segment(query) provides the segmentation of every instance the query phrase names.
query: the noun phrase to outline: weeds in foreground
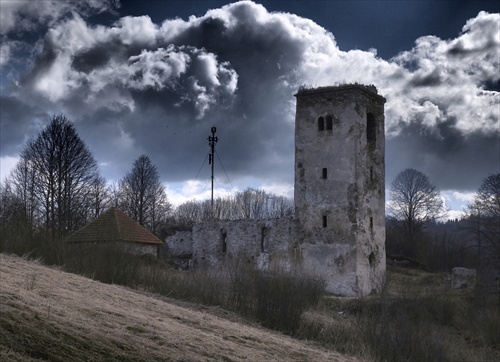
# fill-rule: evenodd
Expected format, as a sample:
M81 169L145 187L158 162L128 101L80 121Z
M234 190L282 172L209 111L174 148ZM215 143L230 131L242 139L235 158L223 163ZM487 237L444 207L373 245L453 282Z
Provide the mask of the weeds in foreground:
M269 271L260 271L238 262L217 269L182 272L169 270L162 275L156 274L151 281L151 274L146 274L148 280L143 283L150 291L178 299L209 305L216 305L236 312L246 317L256 320L265 326L291 335L295 334L300 325L301 317L304 312L318 303L324 291L324 280L318 277L287 272L281 269L276 269ZM149 273L156 273L153 269Z
M31 291L33 290L35 286L37 281L37 277L36 273L29 273L26 277L25 284L25 288L26 290Z
M478 295L471 292L455 292L443 286L442 275L394 269L390 272L397 277L397 285L405 288L389 288L381 294L358 299L323 296L324 282L321 278L292 273L277 269L266 272L256 270L240 259L210 270L177 271L156 260L138 258L116 252L105 254L106 258L74 258L72 268L102 281L118 283L173 298L202 304L219 306L256 321L269 328L284 332L297 338L315 341L332 350L377 361L477 361L500 360L500 346L498 330L500 323L500 312L493 296Z
M145 290L172 298L212 306L218 306L238 313L246 317L257 321L267 327L293 336L300 326L302 314L309 308L314 307L323 295L325 283L321 277L290 272L278 268L267 271L257 270L242 259L238 258L219 267L206 270L176 271L159 261L135 256L118 249L111 244L100 248L98 253L82 246L66 254L66 269L106 283L114 283Z
M496 303L496 296L480 295L471 291L455 291L438 284L439 275L434 275L434 281L429 280L434 274L425 274L424 278L429 282L427 286L413 285L391 293L385 291L381 294L358 299L325 297L316 310L310 310L305 314L298 332L300 338L314 340L331 349L344 353L361 356L376 361L487 361L500 360L500 347L498 329L500 322L500 312ZM430 282L434 283L434 291L429 287Z

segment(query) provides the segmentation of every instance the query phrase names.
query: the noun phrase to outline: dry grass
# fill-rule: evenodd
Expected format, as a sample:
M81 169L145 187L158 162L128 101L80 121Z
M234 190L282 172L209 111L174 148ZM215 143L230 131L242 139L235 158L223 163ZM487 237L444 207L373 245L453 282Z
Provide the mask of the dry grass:
M88 361L113 360L128 361L213 361L355 361L360 359L344 356L338 353L261 328L229 320L205 310L196 310L114 285L108 285L17 257L0 253L0 360L8 361L49 360L54 361L83 360Z
M443 273L431 273L416 269L388 267L386 287L382 294L357 299L325 296L317 309L307 311L298 334L321 343L328 348L345 354L361 356L374 361L404 361L413 362L438 361L442 362L475 361L500 361L500 336L499 332L500 312L496 303L497 296L477 294L473 291L450 289L450 279Z

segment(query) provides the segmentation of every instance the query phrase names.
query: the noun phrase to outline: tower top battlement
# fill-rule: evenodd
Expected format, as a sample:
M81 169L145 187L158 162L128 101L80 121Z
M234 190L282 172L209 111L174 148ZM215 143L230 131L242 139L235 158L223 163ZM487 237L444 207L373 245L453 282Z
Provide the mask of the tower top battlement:
M334 86L329 86L309 88L305 86L301 86L298 91L295 95L295 97L306 95L314 95L324 93L328 93L343 92L353 90L361 90L367 92L372 96L374 95L380 99L378 100L385 102L385 98L378 94L377 88L373 85L365 85L357 83L348 83Z

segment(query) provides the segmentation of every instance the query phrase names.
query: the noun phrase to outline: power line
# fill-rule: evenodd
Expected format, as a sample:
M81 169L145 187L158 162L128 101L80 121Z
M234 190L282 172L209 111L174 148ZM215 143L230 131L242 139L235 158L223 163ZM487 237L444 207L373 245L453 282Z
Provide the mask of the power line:
M209 156L210 155L206 155L206 156L203 161L196 175L195 180L195 184L198 179L200 173L207 160ZM190 195L193 187L193 185L192 184L188 192ZM205 187L204 185L203 190Z
M220 163L224 172L229 183L231 187L231 190L235 189L234 188L230 179L227 173L223 164L217 151L215 151L215 152Z

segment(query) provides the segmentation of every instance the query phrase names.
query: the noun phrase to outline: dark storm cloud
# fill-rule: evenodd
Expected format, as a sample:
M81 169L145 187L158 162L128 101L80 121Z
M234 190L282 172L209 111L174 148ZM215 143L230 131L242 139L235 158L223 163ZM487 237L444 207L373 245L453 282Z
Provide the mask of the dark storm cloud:
M208 150L207 137L212 126L217 126L220 140L216 148L231 178L255 177L267 182L288 183L293 182L293 136L295 101L293 95L300 85L321 86L347 82L375 84L386 99L386 131L388 138L388 173L400 172L399 167L421 167L435 175L457 165L454 155L458 155L463 166L480 172L493 167L494 161L478 166L472 155L476 149L483 151L485 146L494 144L498 131L498 110L499 94L487 84L498 84L498 58L494 55L499 46L497 27L500 15L481 12L467 23L456 39L444 40L431 36L417 39L413 48L388 61L378 57L376 51L340 50L332 34L312 21L292 14L268 12L263 6L245 1L208 11L204 16L169 20L154 24L148 16L121 18L111 26L93 26L77 15L53 25L44 38L43 49L15 93L21 102L45 102L58 106L76 122L78 129L98 159L106 178L121 178L140 154L147 153L157 165L164 181L180 181L194 178ZM477 186L475 182L451 170L438 179L456 187ZM413 138L409 132L418 132Z
M485 135L476 131L466 136L459 133L453 125L453 120L440 125L437 132L414 123L405 127L398 136L390 139L386 143L386 179L388 185L392 182L397 174L407 168L414 168L429 176L431 182L443 190L476 190L488 174L499 171L500 141L498 134Z
M439 70L435 69L433 71L427 74L417 74L410 80L409 85L409 86L416 87L431 87L441 85L444 80Z
M17 98L9 96L0 96L0 116L1 120L0 129L0 154L3 156L17 156L20 152L24 143L30 135L35 134L39 129L38 125L43 122L48 118L48 114L36 105L30 105L18 100Z
M3 35L14 32L19 33L32 31L54 25L62 18L69 16L71 13L76 11L82 15L87 15L111 11L115 11L119 6L119 0L82 0L75 2L52 0L37 1L25 0L18 0L14 1L2 1L0 16L0 35Z

